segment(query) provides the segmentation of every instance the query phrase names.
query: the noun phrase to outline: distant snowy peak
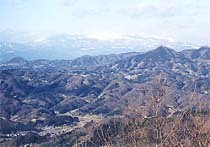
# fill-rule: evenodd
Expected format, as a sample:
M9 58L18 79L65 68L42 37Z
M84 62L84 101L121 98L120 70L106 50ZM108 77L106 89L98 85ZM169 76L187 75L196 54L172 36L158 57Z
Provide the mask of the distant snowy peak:
M29 60L33 59L52 59L50 60L59 59L68 59L66 60L73 59L86 55L96 56L97 55L115 54L131 52L145 52L153 49L158 47L162 45L172 48L178 51L189 49L196 49L200 47L191 43L176 42L170 39L163 39L151 37L128 36L124 36L120 38L117 38L109 40L102 40L94 38L90 38L90 36L74 35L69 35L63 34L65 35L56 35L48 37L34 37L36 38L31 40L30 38L28 42L20 43L15 43L9 40L9 41L0 40L0 58L1 58L0 62L7 61L12 58L17 57L22 57ZM1 39L1 32L0 37Z
M49 46L58 45L69 47L82 48L80 49L86 50L90 47L90 50L97 48L105 47L111 49L115 49L119 48L120 49L125 48L129 49L125 51L129 51L130 49L134 49L130 51L147 51L162 45L167 46L178 50L190 49L197 48L201 47L192 43L178 42L177 42L170 38L163 39L159 38L151 37L128 36L124 36L120 38L116 38L108 40L99 39L96 37L91 36L71 35L58 35L56 36L51 36L47 38L40 38L32 42L36 45L45 45Z

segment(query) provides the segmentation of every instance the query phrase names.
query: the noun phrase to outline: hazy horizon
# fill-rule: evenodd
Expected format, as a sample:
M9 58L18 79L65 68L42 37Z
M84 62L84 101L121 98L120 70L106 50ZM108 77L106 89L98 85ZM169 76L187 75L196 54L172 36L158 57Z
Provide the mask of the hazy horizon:
M22 32L36 36L43 37L51 35L60 34L83 35L102 40L107 40L116 39L128 35L146 37L153 37L179 42L191 42L195 44L210 45L210 1L206 0L201 1L195 0L176 0L172 1L166 0L155 0L151 1L145 0L80 0L47 0L43 1L39 0L0 0L0 8L3 13L0 14L1 21L0 26L0 31L10 30L17 32Z

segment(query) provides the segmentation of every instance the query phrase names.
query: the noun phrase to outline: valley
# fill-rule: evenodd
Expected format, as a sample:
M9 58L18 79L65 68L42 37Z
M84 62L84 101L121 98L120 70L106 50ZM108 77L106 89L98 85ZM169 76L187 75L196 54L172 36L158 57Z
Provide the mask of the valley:
M130 117L134 117L137 115L141 118L152 118L154 113L148 103L150 99L151 94L155 94L157 89L163 89L161 104L159 108L160 113L168 118L172 118L179 114L188 110L192 107L208 113L210 109L210 48L206 47L202 47L197 50L186 50L179 52L165 46L161 46L156 49L143 53L125 53L117 55L87 56L80 57L74 60L26 60L22 58L15 58L0 65L0 133L1 135L0 146L4 147L13 144L21 145L32 144L37 146L60 141L67 136L78 136L78 138L72 140L72 146L79 137L84 141L91 136L90 130L112 119L119 118L117 119L125 118L129 109ZM23 140L19 144L18 139ZM84 129L87 134L83 135ZM26 138L31 136L32 140Z

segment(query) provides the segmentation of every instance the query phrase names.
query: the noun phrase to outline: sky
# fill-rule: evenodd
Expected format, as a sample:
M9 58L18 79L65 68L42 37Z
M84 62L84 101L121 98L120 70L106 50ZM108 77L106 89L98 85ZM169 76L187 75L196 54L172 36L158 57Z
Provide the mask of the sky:
M98 38L107 39L115 38L127 35L133 35L168 39L174 41L191 42L201 44L210 44L210 0L0 0L0 30L13 30L19 32L38 33L43 35L50 34L60 34L64 33L80 35L87 35Z

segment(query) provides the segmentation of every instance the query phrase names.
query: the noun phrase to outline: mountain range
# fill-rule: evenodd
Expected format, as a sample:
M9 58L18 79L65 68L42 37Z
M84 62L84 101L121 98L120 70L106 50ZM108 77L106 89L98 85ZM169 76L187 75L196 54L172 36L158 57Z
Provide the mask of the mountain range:
M121 116L126 112L128 105L132 108L141 110L140 117L148 117L153 113L147 103L151 93L154 93L155 88L162 88L165 92L162 96L163 98L160 112L167 116L172 116L180 112L188 110L192 106L196 106L198 102L202 102L200 106L205 111L209 111L210 79L210 47L202 47L196 50L184 50L179 52L165 46L161 46L153 50L146 52L134 52L118 54L91 56L84 56L71 60L48 60L44 59L34 60L29 60L19 57L14 58L0 65L0 133L3 138L10 142L13 134L29 133L34 132L39 136L49 137L46 132L50 131L59 136L59 133L65 135L67 129L68 134L73 128L85 125L102 117L108 118L111 117ZM154 81L160 78L160 83ZM65 131L60 127L65 125ZM62 129L56 134L56 129Z
M181 51L179 50L192 49L199 48L199 46L189 43L179 42L175 42L169 39L162 39L151 37L126 36L117 39L111 40L100 40L96 38L92 38L87 36L77 35L71 35L65 34L57 35L46 37L37 37L36 35L32 35L21 33L17 33L10 31L0 32L0 63L8 61L15 57L21 57L30 60L43 59L54 60L58 59L59 60L70 60L86 55L94 56L104 54L108 55L109 54L116 54L130 52L145 52L152 49L156 48L161 45L164 45L175 49Z

